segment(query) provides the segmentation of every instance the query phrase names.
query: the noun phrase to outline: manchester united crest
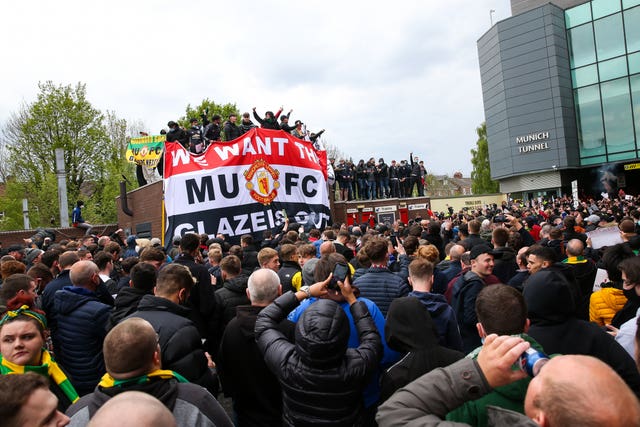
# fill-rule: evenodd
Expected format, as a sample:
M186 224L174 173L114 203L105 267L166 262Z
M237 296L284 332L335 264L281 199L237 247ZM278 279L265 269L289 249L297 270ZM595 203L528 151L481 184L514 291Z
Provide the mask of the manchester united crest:
M253 162L250 168L243 173L247 182L245 186L250 192L251 197L258 202L264 205L268 205L274 200L277 195L277 190L280 185L278 180L279 176L278 170L274 169L264 159L260 159Z

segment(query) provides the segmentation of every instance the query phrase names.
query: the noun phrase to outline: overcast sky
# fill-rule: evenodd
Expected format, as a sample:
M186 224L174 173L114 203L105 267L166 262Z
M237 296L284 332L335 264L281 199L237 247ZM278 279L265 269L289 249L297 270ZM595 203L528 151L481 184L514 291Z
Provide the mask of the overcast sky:
M234 102L242 113L255 106L260 114L282 106L294 109L291 120L302 119L311 131L326 128L325 141L336 146L355 160L382 157L386 160L408 158L410 150L423 159L430 173L471 172L470 149L476 145L476 128L484 119L476 44L477 39L490 28L490 9L494 9L494 22L510 16L509 0L415 0L390 2L315 0L222 3L213 1L167 0L58 1L8 0L0 3L2 50L0 124L23 103L35 101L38 82L50 80L57 84L86 83L89 101L100 110L114 110L119 117L143 123L149 132L156 134L169 121L184 115L186 104L197 105L206 97L218 103Z

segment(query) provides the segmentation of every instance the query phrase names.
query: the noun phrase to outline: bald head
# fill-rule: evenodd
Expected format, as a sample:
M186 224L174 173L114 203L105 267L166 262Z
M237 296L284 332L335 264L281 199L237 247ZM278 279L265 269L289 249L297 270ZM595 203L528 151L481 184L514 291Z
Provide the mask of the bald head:
M323 242L320 246L320 252L321 256L329 255L329 254L337 252L333 243L329 241L326 242Z
M252 273L248 280L248 292L251 303L255 306L265 306L273 302L280 292L280 280L278 274L270 269L258 269Z
M640 404L634 394L614 370L603 362L591 356L576 355L557 356L548 362L537 376L530 383L525 400L525 411L528 416L542 425L615 426L640 426Z
M86 288L91 290L95 290L100 280L98 274L99 270L97 266L93 261L83 260L84 261L79 261L72 265L70 271L70 279L73 285L76 286Z
M103 351L106 370L115 379L126 379L146 374L160 367L158 349L158 336L150 323L143 319L134 317L125 320L114 327L106 336L103 345Z
M583 254L584 246L583 242L581 240L577 239L572 239L568 241L568 242L565 249L566 251L567 256L572 256L574 257L579 256Z
M465 248L463 246L459 245L454 245L450 250L449 254L450 258L452 261L456 261L460 260L461 256L465 252Z
M162 404L159 400L149 394L136 391L129 391L120 394L108 400L95 414L87 426L94 427L108 427L116 425L119 427L177 427L175 418L168 408Z

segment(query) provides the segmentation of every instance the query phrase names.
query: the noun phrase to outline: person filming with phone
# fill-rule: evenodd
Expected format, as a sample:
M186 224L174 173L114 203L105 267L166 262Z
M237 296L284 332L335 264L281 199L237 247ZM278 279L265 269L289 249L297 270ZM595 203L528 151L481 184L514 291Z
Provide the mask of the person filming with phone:
M333 254L318 261L315 278L319 281L310 286L302 286L298 292L289 291L261 311L257 319L255 329L256 341L268 367L278 379L282 387L283 409L283 425L321 425L342 426L363 425L368 417L371 421L373 413L365 412L363 391L378 368L383 351L381 338L367 303L358 300L350 283L350 273L343 256ZM296 313L295 344L288 341L278 329L278 324L293 310L301 305L305 304L306 311ZM350 332L354 328L358 344L352 349ZM342 296L344 303L336 303L338 293ZM313 297L313 303L307 302Z

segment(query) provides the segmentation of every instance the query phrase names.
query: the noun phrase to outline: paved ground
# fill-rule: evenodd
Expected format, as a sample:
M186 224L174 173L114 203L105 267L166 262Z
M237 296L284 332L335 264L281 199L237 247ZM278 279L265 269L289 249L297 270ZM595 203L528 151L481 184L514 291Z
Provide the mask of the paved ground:
M221 405L225 410L231 419L233 419L232 400L229 398L225 398L223 393L218 394L218 400Z

